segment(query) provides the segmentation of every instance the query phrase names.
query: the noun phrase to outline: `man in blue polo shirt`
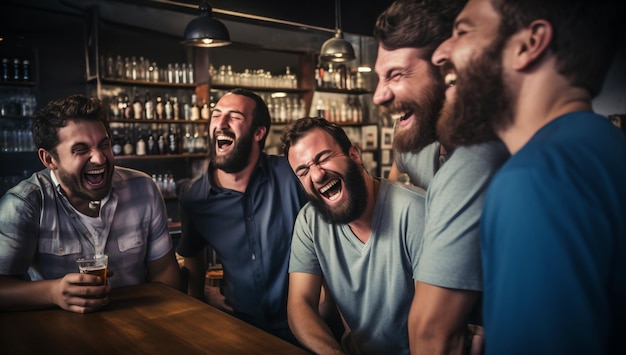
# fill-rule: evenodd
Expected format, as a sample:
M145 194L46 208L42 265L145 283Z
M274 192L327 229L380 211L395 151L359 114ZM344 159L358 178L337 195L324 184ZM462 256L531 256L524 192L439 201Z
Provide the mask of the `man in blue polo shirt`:
M270 118L267 106L257 94L241 89L235 89L223 96L212 111L209 130L210 138L210 163L207 171L181 188L179 199L182 207L181 216L183 233L177 252L184 257L184 266L189 269L189 292L192 296L203 299L210 304L260 328L289 341L296 342L288 328L286 311L287 291L287 271L293 227L297 214L307 198L285 157L269 156L262 152L269 129ZM221 293L218 288L207 287L207 293L203 292L206 267L204 248L209 244L216 252L224 268L224 285Z

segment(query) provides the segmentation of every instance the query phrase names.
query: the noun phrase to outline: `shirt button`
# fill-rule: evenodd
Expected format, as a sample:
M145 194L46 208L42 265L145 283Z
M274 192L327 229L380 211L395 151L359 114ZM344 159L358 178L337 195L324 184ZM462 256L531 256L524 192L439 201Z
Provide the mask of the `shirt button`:
M252 255L251 259L254 260L256 259L255 254L252 254Z

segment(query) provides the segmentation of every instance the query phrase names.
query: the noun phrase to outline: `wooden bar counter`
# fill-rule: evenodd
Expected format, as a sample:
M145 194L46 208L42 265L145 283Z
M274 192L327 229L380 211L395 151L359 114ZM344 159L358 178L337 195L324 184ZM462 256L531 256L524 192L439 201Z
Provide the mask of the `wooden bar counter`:
M178 291L159 283L150 283L110 290L110 304L100 311L87 314L79 314L56 308L30 311L0 312L0 354L202 354L308 354L304 350Z

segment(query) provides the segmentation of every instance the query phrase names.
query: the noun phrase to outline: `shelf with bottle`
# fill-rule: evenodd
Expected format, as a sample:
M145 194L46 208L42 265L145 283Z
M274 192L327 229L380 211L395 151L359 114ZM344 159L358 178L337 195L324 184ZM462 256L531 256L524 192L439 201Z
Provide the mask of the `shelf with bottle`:
M158 66L157 62L151 61L143 56L125 56L123 60L121 54L114 57L110 55L109 56L100 58L100 66L101 80L112 83L151 85L195 87L195 72L192 63L168 63L167 66Z
M319 60L315 70L315 91L334 93L365 94L371 92L366 88L364 79L361 72L358 71L357 68L351 68L343 64L334 64L331 62L323 65Z
M173 122L163 123L140 121L123 122L113 121L110 124L113 151L116 160L137 159L189 158L206 158L207 146L207 131L206 126L187 122Z
M114 96L108 96L103 99L108 104L109 110L109 117L111 121L126 122L141 122L174 123L192 123L199 124L208 123L210 111L210 102L203 98L203 103L199 103L196 95L179 92L163 91L156 91L155 97L151 95L148 89L143 97L140 95L136 87L133 87L133 97L132 102L129 94L120 90L116 91Z

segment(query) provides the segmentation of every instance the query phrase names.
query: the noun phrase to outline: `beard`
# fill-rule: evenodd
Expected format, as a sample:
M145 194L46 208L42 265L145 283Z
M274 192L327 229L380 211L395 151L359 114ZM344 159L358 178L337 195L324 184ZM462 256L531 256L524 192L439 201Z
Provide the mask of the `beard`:
M445 99L445 84L440 80L433 80L433 84L423 91L422 95L417 100L409 102L400 102L399 109L392 109L396 112L406 112L411 111L414 115L414 121L407 127L396 126L392 145L394 150L402 153L407 152L417 152L437 139L436 124Z
M499 35L485 51L484 55L471 60L465 68L457 72L456 97L453 101L445 101L437 127L441 143L450 148L480 143L496 139L495 128L511 125L513 120L512 96L509 89L506 85L502 65L502 52L507 38ZM448 63L441 68L443 72L453 64Z
M331 224L347 224L360 217L365 210L367 202L367 190L364 178L359 167L351 158L348 163L348 168L343 178L346 191L348 198L341 205L332 207L327 205L323 197L318 194L307 194L312 205L318 212L325 221Z
M72 196L72 198L77 198L90 201L96 201L104 199L109 193L111 188L113 171L114 169L113 164L107 163L106 171L104 178L107 182L104 187L96 190L91 190L84 188L82 179L80 175L73 174L60 167L55 171L55 175L61 184L69 189L69 194L66 196Z
M210 160L216 168L230 174L239 172L247 166L251 153L253 141L252 127L245 135L240 138L235 138L234 147L227 155L218 157L216 153L217 147L217 132L214 132L213 136L210 140ZM230 134L225 131L220 132L234 136L234 134Z

